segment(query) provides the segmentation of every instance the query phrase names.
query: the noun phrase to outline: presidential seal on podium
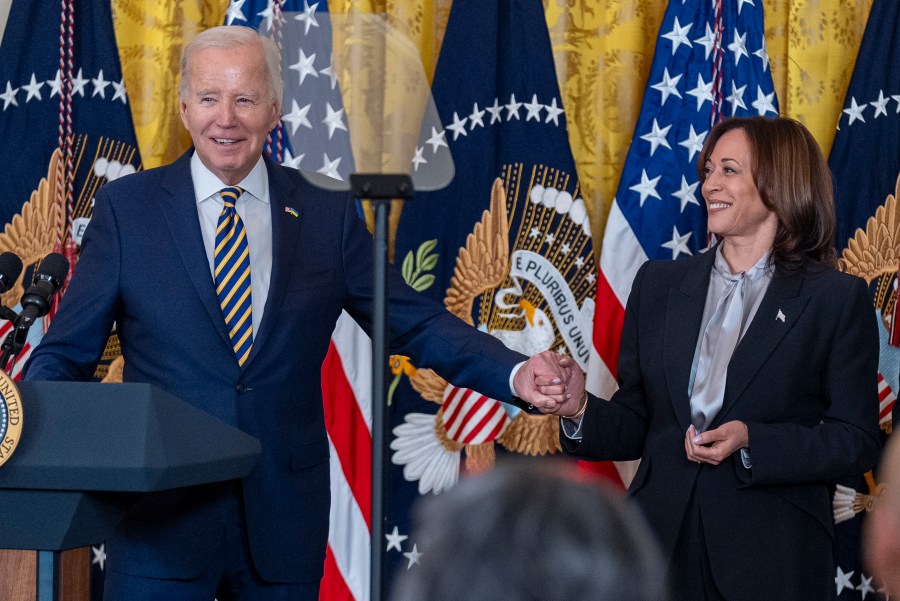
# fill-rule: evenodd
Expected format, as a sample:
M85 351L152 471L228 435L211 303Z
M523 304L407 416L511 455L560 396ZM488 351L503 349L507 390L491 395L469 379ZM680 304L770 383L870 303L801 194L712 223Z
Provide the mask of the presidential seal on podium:
M4 372L0 372L0 468L12 456L19 442L22 429L22 418L23 414L20 394L12 378Z

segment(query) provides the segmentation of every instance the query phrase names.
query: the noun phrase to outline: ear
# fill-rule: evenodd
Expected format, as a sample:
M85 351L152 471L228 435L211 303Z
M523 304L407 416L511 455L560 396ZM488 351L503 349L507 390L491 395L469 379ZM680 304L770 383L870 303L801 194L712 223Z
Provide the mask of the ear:
M273 113L272 118L269 129L272 130L277 126L281 119L282 110L282 106L281 101L274 102L272 107Z
M179 101L179 113L183 124L186 129L190 129L188 124L187 113L187 104L185 100L181 99Z

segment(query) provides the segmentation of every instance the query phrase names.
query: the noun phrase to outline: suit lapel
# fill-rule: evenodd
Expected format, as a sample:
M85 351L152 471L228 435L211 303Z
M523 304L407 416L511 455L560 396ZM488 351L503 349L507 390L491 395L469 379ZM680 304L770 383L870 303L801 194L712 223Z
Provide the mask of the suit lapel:
M231 344L215 290L198 218L197 205L190 170L191 149L172 164L162 182L164 193L160 199L159 206L168 226L173 243L180 255L186 271L198 295L210 318L215 325L223 340L230 348Z
M801 275L780 276L776 274L773 278L759 307L747 331L736 348L728 367L725 392L722 409L710 427L716 427L725 420L725 416L729 410L740 398L765 361L798 320L808 303L810 297L799 294L803 280Z
M298 198L295 198L296 184L279 168L266 159L269 182L270 205L272 221L272 269L269 290L259 331L254 336L253 349L245 367L249 364L258 353L278 320L278 313L290 281L293 266L299 261L299 250L300 228L305 216ZM296 210L297 216L287 211L291 209Z
M664 356L666 380L670 398L682 429L686 430L691 422L688 389L693 358L702 318L709 281L709 276L716 251L714 247L698 258L698 265L687 270L687 275L678 287L672 287L669 291L666 308L664 347Z

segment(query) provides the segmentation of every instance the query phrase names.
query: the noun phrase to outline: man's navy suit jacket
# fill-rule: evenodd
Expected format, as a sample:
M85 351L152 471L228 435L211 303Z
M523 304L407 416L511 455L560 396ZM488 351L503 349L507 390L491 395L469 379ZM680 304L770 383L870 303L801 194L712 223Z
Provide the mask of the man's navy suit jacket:
M249 360L240 368L232 351L202 240L188 152L173 164L124 177L102 187L97 193L93 217L84 237L82 255L54 321L25 368L28 380L90 380L114 322L125 358L124 381L151 383L260 439L262 457L243 483L248 536L254 563L264 580L281 582L311 582L321 577L329 524L329 449L323 415L320 368L336 321L343 308L367 330L372 312L372 240L348 195L321 191L308 184L297 171L267 163L272 216L273 256L269 295ZM108 543L110 569L148 576L188 579L201 573L222 537L227 484L218 483L145 496ZM523 357L451 315L445 308L413 292L393 270L390 285L391 352L411 355L418 366L437 368L446 379L501 400L510 400L510 371Z

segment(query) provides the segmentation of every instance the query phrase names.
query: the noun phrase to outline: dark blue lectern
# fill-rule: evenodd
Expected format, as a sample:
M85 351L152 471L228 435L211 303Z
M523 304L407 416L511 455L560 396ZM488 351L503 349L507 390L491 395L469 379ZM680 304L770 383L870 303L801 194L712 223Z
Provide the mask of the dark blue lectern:
M0 549L32 551L26 554L0 550L0 597L7 601L68 601L79 598L81 593L67 594L66 589L86 591L89 562L71 571L62 552L101 542L122 517L133 496L118 493L140 493L241 478L251 471L261 450L258 440L151 385L48 382L19 383L23 409L23 427L17 451L0 470Z

